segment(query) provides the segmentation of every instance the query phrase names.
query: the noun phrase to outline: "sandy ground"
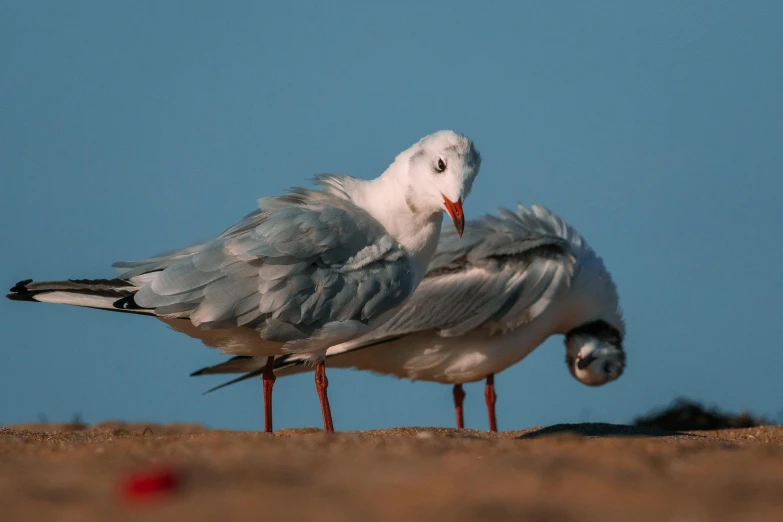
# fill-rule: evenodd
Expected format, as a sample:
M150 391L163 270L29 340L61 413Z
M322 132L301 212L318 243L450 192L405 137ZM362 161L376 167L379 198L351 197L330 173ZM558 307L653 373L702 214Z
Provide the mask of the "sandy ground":
M283 430L274 435L210 430L196 426L105 423L89 427L58 425L30 425L0 428L0 518L4 520L245 520L391 521L436 520L533 521L749 521L783 520L783 426L705 432L675 433L646 428L600 424L561 425L493 435L477 431L434 428L412 428L327 435L315 430ZM164 466L181 479L177 489L134 500L127 498L128 476Z

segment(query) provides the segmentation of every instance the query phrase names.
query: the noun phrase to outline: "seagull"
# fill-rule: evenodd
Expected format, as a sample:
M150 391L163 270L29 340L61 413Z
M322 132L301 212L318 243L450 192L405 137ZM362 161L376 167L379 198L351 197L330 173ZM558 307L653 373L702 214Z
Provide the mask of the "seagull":
M425 278L414 294L391 320L370 334L328 349L326 358L330 367L353 368L410 379L452 384L458 429L464 427L463 403L465 396L462 385L486 379L485 394L491 432L496 430L494 375L524 359L550 336L564 334L568 370L578 381L590 386L598 386L617 379L625 368L624 336L625 327L616 287L602 260L575 229L554 213L539 205L528 209L519 204L516 212L506 209L469 223L461 241L456 234L444 232ZM192 375L239 373L246 374L209 391L253 377L265 370L267 358L236 357L223 363L196 371ZM301 354L288 354L274 361L273 372L281 376L309 371L311 365Z
M327 393L325 358L327 349L371 332L393 316L419 285L437 247L444 213L449 214L460 237L464 229L463 201L469 194L482 160L471 139L452 131L440 131L425 137L399 155L380 177L369 181L342 175L321 175L314 178L320 189L293 188L287 195L259 199L258 209L210 241L184 249L161 254L142 261L114 263L120 275L114 279L86 279L44 282L22 281L10 289L9 300L56 303L153 316L179 331L231 355L264 356L269 363L264 379L266 430L272 432L271 407L274 358L294 353L315 365L315 380L326 433L334 431Z

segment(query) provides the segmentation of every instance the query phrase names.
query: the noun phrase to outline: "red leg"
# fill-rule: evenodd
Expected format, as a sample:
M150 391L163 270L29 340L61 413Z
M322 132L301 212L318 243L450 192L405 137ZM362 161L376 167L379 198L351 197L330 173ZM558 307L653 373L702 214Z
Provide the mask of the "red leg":
M334 433L334 429L332 419L331 412L327 396L328 380L325 373L325 361L320 361L316 364L315 381L320 401L324 425L324 431L328 433Z
M453 390L453 394L456 413L457 428L461 429L464 428L464 424L463 403L465 396L465 392L464 392L461 384L455 384Z
M497 432L497 425L495 409L495 405L497 398L494 387L494 374L490 374L486 379L485 396L489 419L489 432Z
M273 432L272 417L272 389L276 380L273 369L274 367L274 356L269 356L267 359L265 368L262 375L263 383L264 407L265 432L269 433Z

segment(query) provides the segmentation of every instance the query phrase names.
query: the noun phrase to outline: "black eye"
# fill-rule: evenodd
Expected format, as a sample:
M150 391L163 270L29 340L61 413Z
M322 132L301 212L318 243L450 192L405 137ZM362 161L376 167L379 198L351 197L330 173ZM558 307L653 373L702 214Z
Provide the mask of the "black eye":
M439 174L440 173L444 172L446 168L446 164L443 160L439 158L437 163L436 170Z
M612 365L608 362L604 364L603 368L603 372L607 374L610 374L612 369Z

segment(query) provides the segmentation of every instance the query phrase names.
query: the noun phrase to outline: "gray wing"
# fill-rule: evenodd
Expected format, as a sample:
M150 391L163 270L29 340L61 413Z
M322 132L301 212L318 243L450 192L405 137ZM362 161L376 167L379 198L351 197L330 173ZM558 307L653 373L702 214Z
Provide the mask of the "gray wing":
M435 329L443 337L463 335L479 328L488 330L490 334L510 331L538 317L570 286L576 262L574 251L582 247L582 238L551 211L535 206L530 211L520 205L517 214L502 208L497 216L488 216L468 224L463 243L453 234L445 234L426 276L412 297L393 318L370 335L374 339Z
M451 259L449 263L431 270L420 284L413 295L392 318L370 334L328 349L327 358L367 347L406 335L424 331L434 331L444 337L463 335L483 328L490 334L510 331L540 315L569 286L574 267L574 259L569 252L567 243L557 236L540 236L535 238L517 234L516 246L511 238L498 244L504 253L495 257L489 249L484 257L469 261L471 247L440 252ZM265 358L246 357L199 370L195 375L218 373L247 373L240 380L261 374ZM283 375L307 370L304 364L307 359L294 353L275 359L276 374ZM480 223L468 223L479 236L482 231L489 242L494 242L497 230ZM485 245L474 244L472 248L480 248Z
M581 250L589 248L580 235L556 214L542 207L534 206L529 210L520 205L516 213L501 208L498 216L488 216L467 224L462 240L453 233L444 232L427 275L411 297L394 317L370 334L327 351L327 358L421 331L433 330L445 337L462 335L482 328L490 334L512 330L542 314L551 303L568 290ZM217 388L261 374L265 358L246 357L200 370L193 375L217 373L246 373L241 377ZM275 373L282 376L308 370L307 359L297 354L288 354L275 359Z
M156 256L147 263L120 264L128 268L120 277L134 278L145 283L134 297L136 306L155 310L156 315L168 318L189 318L194 325L209 329L245 326L257 329L264 340L289 344L288 349L306 351L352 338L367 331L368 322L403 302L412 292L412 275L409 261L402 249L374 218L337 194L296 188L290 196L260 199L260 208L213 240L167 257Z

